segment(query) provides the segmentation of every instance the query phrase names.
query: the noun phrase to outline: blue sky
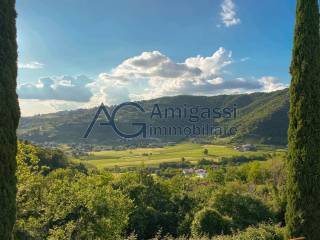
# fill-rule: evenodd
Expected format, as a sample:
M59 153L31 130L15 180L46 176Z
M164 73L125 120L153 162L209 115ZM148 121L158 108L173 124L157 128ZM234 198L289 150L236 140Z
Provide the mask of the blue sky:
M114 104L124 101L182 94L211 95L277 90L287 86L290 80L288 72L290 62L294 24L295 0L270 0L266 1L248 0L96 0L62 0L58 1L46 0L19 0L17 4L18 19L17 23L19 51L19 85L18 90L23 115L30 115L84 107L92 107L103 101L107 104Z

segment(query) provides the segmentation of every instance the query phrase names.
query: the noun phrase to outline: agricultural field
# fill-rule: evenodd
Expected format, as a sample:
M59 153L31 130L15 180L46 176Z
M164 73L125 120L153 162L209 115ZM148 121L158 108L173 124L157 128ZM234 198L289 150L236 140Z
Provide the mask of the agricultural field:
M236 150L230 145L203 145L187 143L186 143L160 148L141 148L118 151L113 150L97 152L90 152L88 156L74 159L74 161L95 166L100 169L104 168L123 167L140 166L138 165L151 166L157 166L162 163L174 162L178 162L183 159L194 163L202 159L211 160L216 162L220 162L224 158L236 157L241 156L253 158L257 157L257 159L262 156L269 155L276 153L283 153L285 149L277 149L267 146L259 146L256 151L251 151L243 152ZM207 154L205 154L205 149L209 150Z

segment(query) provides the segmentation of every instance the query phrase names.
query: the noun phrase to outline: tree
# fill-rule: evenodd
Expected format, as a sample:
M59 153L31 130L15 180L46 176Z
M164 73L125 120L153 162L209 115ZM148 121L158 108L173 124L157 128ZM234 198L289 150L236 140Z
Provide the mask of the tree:
M132 200L135 206L129 220L129 225L127 230L128 234L133 232L137 235L138 239L149 239L156 235L159 230L164 234L176 235L177 233L179 218L178 206L171 199L171 193L168 187L154 180L154 179L145 169L141 169L138 173L122 175L118 181L114 183L114 187L118 186L121 191Z
M203 153L204 155L208 155L209 152L208 149L204 149Z
M221 214L232 218L233 226L241 230L253 225L257 225L257 224L262 222L266 222L273 219L273 214L269 208L260 200L255 197L250 195L246 193L239 193L235 188L231 187L226 187L217 191L212 198L210 206L215 209Z
M198 236L207 236L211 238L211 237L225 233L228 233L230 230L230 223L229 219L225 218L226 217L221 216L221 214L215 210L210 208L205 208L196 213L195 217L192 223L192 231L193 235Z
M37 148L34 146L29 144L25 144L22 142L18 142L18 149L16 158L17 164L17 169L16 173L17 177L17 194L16 198L17 210L17 217L14 231L15 239L28 239L31 237L28 231L27 223L24 219L35 219L34 217L36 212L38 212L34 210L39 206L39 202L41 202L41 188L43 187L43 183L44 177L42 173L42 170L39 166L39 159L37 156ZM32 221L32 225L36 225L36 223Z
M17 63L16 23L15 0L2 0L0 3L0 117L0 199L0 239L10 239L15 220L16 210L16 205L15 201L16 195L16 179L15 177L16 163L15 156L16 158L17 146L16 131L18 124L20 115L16 91Z
M289 237L304 237L309 240L318 239L320 235L319 220L320 222L320 100L319 96L320 90L320 56L319 21L319 9L317 0L297 0L294 46L292 54L291 74L292 78L290 89L290 119L288 135L289 146L287 164L288 175L287 180L287 208L286 215L287 233Z
M133 207L132 202L123 193L112 188L105 176L92 174L86 175L74 169L60 169L50 172L47 176L43 176L38 165L39 161L34 147L29 145L27 146L20 144L17 158L18 166L18 186L17 203L18 201L17 221L15 227L15 239L50 239L54 240L59 239L101 239L112 240L123 239L124 230L127 226L130 215Z

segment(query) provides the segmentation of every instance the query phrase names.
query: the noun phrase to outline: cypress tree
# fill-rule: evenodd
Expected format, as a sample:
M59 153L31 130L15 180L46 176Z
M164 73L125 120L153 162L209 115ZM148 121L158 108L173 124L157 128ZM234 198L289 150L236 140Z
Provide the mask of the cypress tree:
M11 238L12 230L15 222L16 208L15 204L16 200L16 177L15 179L17 142L16 131L20 115L16 91L17 65L17 54L16 31L16 21L15 0L0 0L0 239L6 240Z
M287 164L288 173L287 180L287 204L286 221L288 237L304 237L309 240L315 240L320 238L320 130L320 48L319 25L319 13L318 0L297 0L294 45L292 56L291 72L292 78L290 89L290 120L288 136L289 146Z

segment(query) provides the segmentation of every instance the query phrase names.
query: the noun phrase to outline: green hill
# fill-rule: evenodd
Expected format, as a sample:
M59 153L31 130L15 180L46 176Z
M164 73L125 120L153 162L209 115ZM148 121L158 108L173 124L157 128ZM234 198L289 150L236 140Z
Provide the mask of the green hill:
M217 119L214 124L237 127L238 131L236 136L233 141L249 142L286 145L287 141L288 115L289 107L289 98L288 89L283 90L270 93L260 93L233 95L224 95L208 97L200 96L184 96L166 97L145 101L138 102L145 110L144 114L129 108L119 111L116 122L120 129L126 132L132 132L132 122L145 121L154 126L184 126L191 123L184 119L150 119L150 114L152 111L154 104L158 104L161 109L173 107L195 106L215 108L216 107L221 108L237 106L237 119ZM84 133L95 115L97 108L91 109L81 109L70 111L66 111L30 117L21 118L18 134L21 139L29 140L37 142L76 143L107 144L111 144L115 145L122 141L114 132L111 127L96 125L88 139L83 139ZM180 141L185 139L185 137L179 136L159 136L156 138L136 139L132 142L153 141ZM203 120L201 124L212 124L212 120ZM97 122L104 121L101 116Z

